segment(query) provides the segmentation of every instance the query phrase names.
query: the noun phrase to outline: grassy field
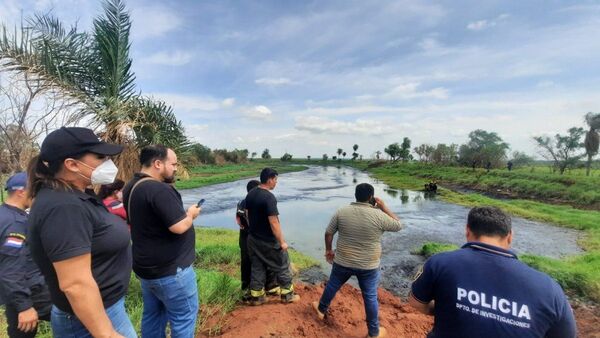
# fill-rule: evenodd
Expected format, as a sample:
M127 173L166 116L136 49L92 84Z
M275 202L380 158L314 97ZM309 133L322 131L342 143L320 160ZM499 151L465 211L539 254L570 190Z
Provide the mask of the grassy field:
M189 170L189 179L177 181L176 188L181 189L185 189L196 188L214 184L229 182L246 178L258 178L261 170L265 167L271 167L277 170L280 174L283 173L305 170L306 166L292 165L288 162L282 162L279 160L255 160L244 164L208 165L194 167Z
M512 172L497 170L493 170L489 173L478 169L474 174L470 168L441 167L412 163L408 164L398 163L391 163L369 168L367 162L348 163L360 169L366 169L376 178L384 182L393 188L417 190L421 190L424 184L432 180L439 180L441 187L438 192L440 198L445 201L470 207L484 205L496 206L513 215L585 231L585 235L580 239L580 244L586 252L581 255L560 260L531 255L522 255L521 259L526 263L551 275L565 288L600 303L600 211L576 208L569 204L580 206L585 203L590 207L600 199L600 178L596 170L592 177L587 177L580 171L573 171L562 176L550 173L547 168L537 167L533 170L517 170ZM443 188L445 182L454 185L474 187L480 190L489 191L511 187L519 189L531 199L497 199L473 192L463 193ZM423 254L427 255L454 248L442 243L428 243L423 248ZM543 194L562 200L562 204L553 204L536 201L536 199L549 200ZM579 192L585 196L578 196Z
M197 228L196 233L196 260L194 266L196 271L201 308L198 318L198 330L211 335L218 334L224 322L226 316L239 302L241 296L240 287L238 231L212 228ZM126 307L131 320L139 333L143 307L139 280L132 274L128 293L126 297ZM290 253L290 259L295 268L301 270L318 265L317 261L292 249ZM52 338L48 323L42 322L37 337ZM5 317L2 309L0 313L0 336L4 335L6 331Z

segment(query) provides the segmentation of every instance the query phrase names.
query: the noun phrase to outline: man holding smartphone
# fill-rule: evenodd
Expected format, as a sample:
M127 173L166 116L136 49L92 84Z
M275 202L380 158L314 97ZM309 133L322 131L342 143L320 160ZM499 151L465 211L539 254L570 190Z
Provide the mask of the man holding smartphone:
M374 196L374 189L372 185L363 183L356 186L355 195L356 201L338 210L332 218L325 233L326 258L329 263L333 265L329 280L319 302L313 302L312 306L320 319L324 319L330 304L337 292L348 279L353 275L357 277L363 297L367 319L368 337L384 337L388 334L384 328L379 326L377 292L380 276L381 238L384 232L389 231L398 232L402 227L400 220L385 204L382 200ZM332 249L333 238L335 233L339 233L335 252Z

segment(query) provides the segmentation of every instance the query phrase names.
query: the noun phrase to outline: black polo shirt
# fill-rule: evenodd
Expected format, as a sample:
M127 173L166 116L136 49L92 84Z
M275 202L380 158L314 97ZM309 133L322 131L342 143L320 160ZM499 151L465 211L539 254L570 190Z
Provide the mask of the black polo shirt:
M47 281L53 304L63 311L74 313L64 293L60 290L56 272L52 263L91 253L91 268L93 276L99 288L104 307L108 308L126 295L131 274L131 251L128 227L122 219L110 213L96 197L77 190L69 191L58 191L43 187L35 198L30 214L30 247L32 255Z
M131 232L133 247L133 270L140 277L146 279L155 279L176 274L178 267L183 268L190 266L193 262L195 257L195 232L193 226L182 234L176 234L170 231L170 227L187 217L180 194L171 185L151 179L140 182L130 199L131 189L137 182L148 175L137 173L134 177L123 189L123 199L131 227Z
M272 231L268 217L279 215L276 198L271 192L263 188L257 187L248 193L245 199L245 206L248 211L249 233L253 236L259 239L272 242L276 242L276 239Z

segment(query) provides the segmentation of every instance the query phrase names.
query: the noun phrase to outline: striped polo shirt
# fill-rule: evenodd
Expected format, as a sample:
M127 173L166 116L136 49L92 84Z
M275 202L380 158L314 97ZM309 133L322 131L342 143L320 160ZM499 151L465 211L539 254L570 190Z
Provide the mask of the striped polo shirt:
M381 237L385 231L399 231L402 227L401 222L392 218L379 209L367 203L354 202L349 205L339 209L332 218L326 230L327 234L338 234L334 263L345 267L368 270L374 269L379 267L381 254Z

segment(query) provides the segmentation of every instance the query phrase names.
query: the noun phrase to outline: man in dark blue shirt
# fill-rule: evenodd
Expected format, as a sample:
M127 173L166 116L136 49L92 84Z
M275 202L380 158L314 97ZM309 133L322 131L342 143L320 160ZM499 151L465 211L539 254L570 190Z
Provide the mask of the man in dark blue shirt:
M29 227L27 214L24 210L29 207L31 202L27 195L26 186L27 177L25 173L17 173L8 180L5 189L8 193L7 203L0 205L0 304L5 303L9 337L34 337L36 333L39 319L49 320L51 305L50 296L43 277L36 264L32 260L28 245L28 237Z
M413 282L409 303L423 313L435 315L434 326L428 337L483 337L487 338L500 337L533 337L566 338L576 337L576 326L572 310L562 288L549 276L531 268L518 260L516 255L509 250L512 239L511 219L499 209L492 207L477 207L470 211L466 228L467 243L459 250L434 255L426 263Z

